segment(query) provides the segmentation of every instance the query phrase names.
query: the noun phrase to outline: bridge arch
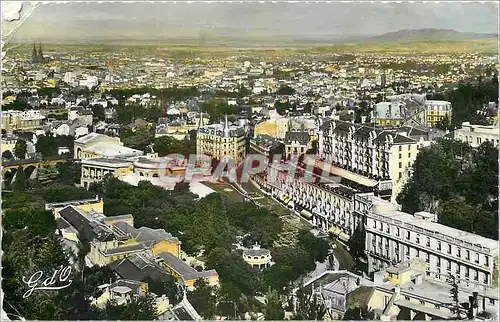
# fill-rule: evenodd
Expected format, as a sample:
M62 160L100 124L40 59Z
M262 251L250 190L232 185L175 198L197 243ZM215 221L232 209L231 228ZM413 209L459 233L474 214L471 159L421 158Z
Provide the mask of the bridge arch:
M26 176L26 178L33 179L35 179L31 177L34 175L36 175L36 169L39 168L35 165L30 165L26 167L23 170Z
M18 169L16 168L9 168L3 173L2 180L2 187L10 187L12 184L17 173Z

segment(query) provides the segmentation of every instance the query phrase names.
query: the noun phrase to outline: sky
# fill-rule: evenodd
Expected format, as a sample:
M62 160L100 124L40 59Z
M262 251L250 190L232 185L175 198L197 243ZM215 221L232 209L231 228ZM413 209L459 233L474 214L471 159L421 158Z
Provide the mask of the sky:
M244 38L284 38L291 39L326 38L337 39L354 36L377 35L404 29L419 29L423 28L450 29L464 32L497 33L498 25L498 3L490 3L329 3L175 3L90 3L69 3L45 4L38 8L32 14L13 36L12 41L77 42L81 41L115 39L195 39L202 40L220 37L233 39Z

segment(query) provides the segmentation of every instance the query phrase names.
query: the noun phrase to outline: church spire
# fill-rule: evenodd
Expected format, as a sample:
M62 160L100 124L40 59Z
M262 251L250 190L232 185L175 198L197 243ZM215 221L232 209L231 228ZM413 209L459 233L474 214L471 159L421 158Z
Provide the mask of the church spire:
M38 53L39 61L42 62L43 62L44 58L43 55L42 46L40 42L39 44L39 48Z
M32 58L32 62L34 63L38 62L38 55L35 42L33 44Z

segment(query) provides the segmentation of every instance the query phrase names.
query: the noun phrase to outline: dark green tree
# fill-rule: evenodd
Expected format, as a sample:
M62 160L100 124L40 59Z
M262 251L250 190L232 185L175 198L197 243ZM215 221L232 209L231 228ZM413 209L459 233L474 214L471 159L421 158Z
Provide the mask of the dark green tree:
M295 92L295 90L289 86L285 85L283 85L277 90L276 94L281 95L293 95Z
M459 299L459 291L458 284L456 280L456 277L450 274L447 278L447 282L450 286L450 296L452 301L452 305L451 310L456 316L456 320L461 320L461 307Z
M210 286L205 280L201 279L195 281L194 286L195 290L187 293L188 299L202 317L208 320L213 319L215 316L217 299L216 294L214 287Z
M315 237L310 231L306 230L301 230L298 237L299 241L298 245L302 247L306 251L310 254L314 261L317 261L323 263L329 253L330 249L330 245L327 239Z
M128 302L126 304L118 305L114 302L108 302L105 309L105 315L106 319L113 320L154 320L158 318L158 313L155 306L154 302L154 298L149 296L135 296Z
M14 148L14 155L15 155L17 159L23 159L26 157L27 149L27 145L26 141L22 140L17 140L17 141Z
M297 300L295 310L291 320L323 320L326 313L326 308L320 298L315 294L302 288L297 291Z
M10 150L5 150L7 151L2 152L2 158L3 158L7 160L11 160L15 157L14 156Z
M13 181L12 185L12 189L17 192L21 192L26 190L27 186L27 179L26 175L22 166L19 166Z
M282 302L280 298L280 295L275 291L271 291L273 292L269 292L266 296L266 304L264 313L265 317L265 320L283 320L285 316L285 311L284 311Z
M170 304L175 306L177 304L182 300L183 296L183 291L180 285L176 283L176 280L172 276L168 275L164 280L160 280L149 278L146 279L145 282L148 283L148 292L152 292L158 296L165 295L168 297Z
M347 309L343 316L342 320L374 320L375 318L375 314L373 310L365 306L361 307L355 307Z

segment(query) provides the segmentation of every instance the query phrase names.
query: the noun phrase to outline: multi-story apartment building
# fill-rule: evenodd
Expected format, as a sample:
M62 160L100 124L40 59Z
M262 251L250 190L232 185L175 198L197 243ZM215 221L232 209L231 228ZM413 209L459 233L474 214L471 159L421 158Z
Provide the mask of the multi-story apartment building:
M463 142L467 143L474 148L478 147L483 143L489 141L497 148L499 144L499 130L498 126L492 125L488 126L480 125L472 125L468 122L464 122L460 129L455 130L454 134L454 138Z
M445 117L451 122L452 112L452 107L451 103L447 101L433 100L424 100L424 124L429 127L434 127L436 123L442 121Z
M444 281L449 274L456 276L460 284L469 287L483 289L498 285L498 241L482 237L478 235L459 230L437 223L436 215L425 212L418 212L412 215L400 211L399 205L390 203L373 195L356 195L354 203L354 212L366 217L365 228L366 234L365 249L368 256L368 270L371 272L386 268L392 264L418 257L422 259L428 266L426 275Z
M231 157L236 165L243 161L246 155L245 130L243 127L231 126L228 124L227 115L224 124L214 124L202 126L198 129L196 138L197 154L200 155L207 155L217 159L222 159L226 157Z
M250 152L264 155L268 160L272 160L275 155L283 155L284 149L284 144L280 142L273 137L269 135L259 135L254 138L250 140Z
M298 178L290 181L289 172L290 165L279 164L275 165L273 164L267 168L264 172L252 176L252 180L264 190L309 221L320 230L327 233L332 232L340 239L347 242L354 231L363 221L360 214L353 213L354 205L354 195L358 192L350 188L337 183L332 178L331 183L321 183L307 182Z
M396 128L383 130L357 124L336 120L332 120L322 125L323 133L319 138L320 157L326 165L331 165L331 173L343 178L347 182L361 190L373 191L378 195L394 201L406 182L414 161L420 149L425 146L430 144L430 141L426 141L422 135L416 137L411 134L412 128Z
M376 104L372 117L378 126L399 126L403 125L404 120L404 116L403 112L404 108L404 102L381 102Z
M45 118L39 110L31 110L21 111L10 110L6 111L1 111L2 129L8 132L16 130L29 130L38 129L42 127Z
M301 132L297 131L298 132L287 132L285 138L284 142L285 146L285 158L290 159L293 157L299 157L307 152L309 144L309 133L305 132Z

